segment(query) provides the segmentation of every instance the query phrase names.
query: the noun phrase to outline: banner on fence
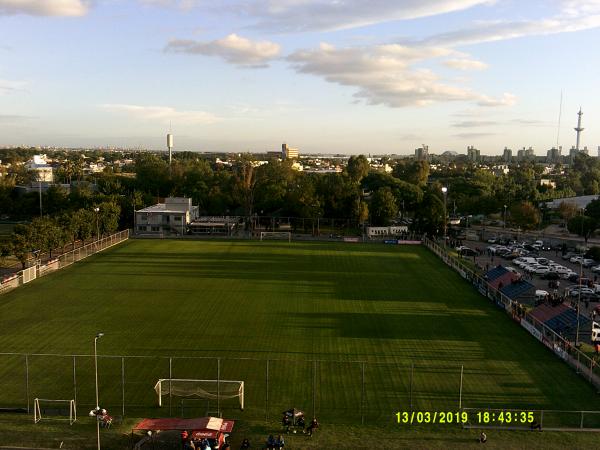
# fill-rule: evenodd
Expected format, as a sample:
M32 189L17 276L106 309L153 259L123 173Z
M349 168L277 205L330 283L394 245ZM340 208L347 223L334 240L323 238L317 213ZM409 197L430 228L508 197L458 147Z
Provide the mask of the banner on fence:
M537 340L542 341L542 335L540 331L536 329L533 325L528 322L523 318L522 318L520 322L522 327L526 329L530 334L534 336Z

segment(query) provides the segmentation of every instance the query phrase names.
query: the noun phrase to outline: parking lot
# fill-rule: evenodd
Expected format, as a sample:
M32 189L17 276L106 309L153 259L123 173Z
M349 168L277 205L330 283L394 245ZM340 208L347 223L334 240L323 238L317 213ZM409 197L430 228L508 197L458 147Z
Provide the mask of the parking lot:
M582 274L583 285L580 308L582 314L589 316L600 300L600 267L597 274L592 268L599 266L600 262L587 260L585 266L579 262L571 262L570 257L574 256L582 257L581 253L568 252L564 253L556 247L550 250L548 245L544 244L545 250L531 248L531 243L515 243L505 245L485 242L465 241L463 245L476 251L477 255L464 257L471 258L481 269L486 271L498 265L502 265L506 267L512 267L528 281L535 286L536 290L545 291L565 298L572 306L576 306L579 297L578 293L580 273ZM520 260L514 257L519 253L524 253L520 258L534 258L542 262L539 266L538 273L528 272L517 264ZM495 249L504 247L510 250L509 256L499 256L502 252ZM541 272L556 272L558 276L554 275L542 275ZM586 288L587 281L596 286ZM573 295L569 295L569 291L574 291ZM556 280L543 277L557 278ZM555 286L558 281L559 287Z

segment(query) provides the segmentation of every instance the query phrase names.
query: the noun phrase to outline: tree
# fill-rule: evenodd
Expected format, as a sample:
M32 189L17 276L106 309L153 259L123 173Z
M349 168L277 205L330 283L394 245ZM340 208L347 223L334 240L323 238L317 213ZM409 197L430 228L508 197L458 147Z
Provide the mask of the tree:
M589 217L593 218L600 222L600 201L599 199L595 199L590 202L585 209L585 215ZM574 214L571 216L574 217L575 215L577 210L576 206L571 204L573 206ZM563 202L559 207L563 205Z
M584 238L586 245L588 240L596 229L598 222L593 218L587 216L581 215L577 215L570 220L567 224L568 231Z
M98 204L99 211L98 214L99 226L101 235L108 234L112 234L118 230L119 219L121 211L121 207L117 203L113 201L109 201Z
M392 173L394 177L415 185L422 186L426 185L429 177L429 163L426 161L401 161L394 167Z
M398 209L395 198L390 188L386 187L377 190L372 197L370 209L373 224L379 226L386 226L398 215Z
M510 209L510 220L516 225L525 230L536 229L541 221L541 215L538 209L530 202L526 201L513 205Z
M347 171L348 175L352 181L356 183L360 183L363 178L368 174L370 169L370 165L367 159L364 155L359 155L357 156L351 156L348 161L347 167Z
M575 204L563 201L559 205L558 211L562 219L567 223L574 217L577 215L578 208ZM600 219L600 215L598 215L597 219ZM590 216L594 216L591 213ZM600 210L597 212L600 213Z

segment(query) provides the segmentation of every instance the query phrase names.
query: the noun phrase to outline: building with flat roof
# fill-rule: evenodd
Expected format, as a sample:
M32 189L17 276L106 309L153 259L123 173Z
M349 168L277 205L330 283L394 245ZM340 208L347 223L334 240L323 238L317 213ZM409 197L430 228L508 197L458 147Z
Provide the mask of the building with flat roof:
M467 151L467 156L468 160L476 163L480 161L481 156L480 151L473 146L468 146Z
M142 234L167 235L183 235L187 233L189 224L198 218L199 210L198 206L192 206L192 198L168 197L164 203L160 203L135 211L135 234Z
M52 166L48 164L46 155L45 154L41 155L34 155L32 160L28 161L25 166L29 172L35 172L35 181L38 182L53 183L53 170Z
M297 148L293 148L289 147L286 143L282 143L282 150L281 155L283 160L290 159L298 159L299 157L299 151Z
M415 149L415 159L421 161L428 161L429 157L428 152L428 147L427 145L423 145L422 147Z

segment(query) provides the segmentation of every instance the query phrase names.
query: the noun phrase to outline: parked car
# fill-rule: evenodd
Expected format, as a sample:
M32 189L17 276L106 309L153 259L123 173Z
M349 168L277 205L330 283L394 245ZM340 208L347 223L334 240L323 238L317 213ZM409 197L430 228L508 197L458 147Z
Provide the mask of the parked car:
M584 258L583 261L583 267L589 268L596 264L595 260L591 259Z
M548 280L556 280L560 279L560 274L554 271L548 271L542 275L542 278Z

